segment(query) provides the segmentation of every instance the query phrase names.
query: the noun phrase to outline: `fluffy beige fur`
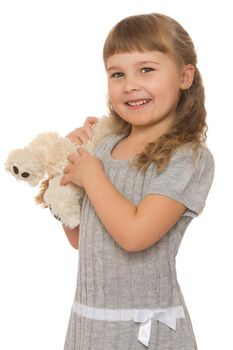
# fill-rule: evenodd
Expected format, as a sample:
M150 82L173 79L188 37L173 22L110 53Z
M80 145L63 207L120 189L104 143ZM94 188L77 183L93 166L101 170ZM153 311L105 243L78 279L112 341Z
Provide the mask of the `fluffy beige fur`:
M6 170L10 172L16 179L25 181L32 186L36 186L40 184L40 191L36 198L36 202L45 207L49 207L53 215L60 220L65 225L71 228L76 227L79 223L81 202L84 195L83 189L75 185L60 186L60 181L63 174L63 170L68 163L67 156L72 153L76 153L77 147L67 138L59 136L57 133L50 132L38 135L29 145L21 149L13 150L9 155L5 164ZM103 138L115 132L115 128L114 123L111 118L105 117L101 117L93 127L93 136L84 147L88 152L92 153L95 148Z

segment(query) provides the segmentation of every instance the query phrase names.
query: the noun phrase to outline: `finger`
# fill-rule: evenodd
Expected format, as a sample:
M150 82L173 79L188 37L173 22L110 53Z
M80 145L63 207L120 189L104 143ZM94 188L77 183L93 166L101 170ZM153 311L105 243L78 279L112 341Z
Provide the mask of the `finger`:
M65 186L69 181L68 180L68 176L66 175L62 177L60 183L61 186Z
M96 123L97 123L98 119L97 117L90 116L86 118L84 125L85 125L85 123L92 125Z
M69 140L79 146L87 143L90 137L89 134L90 133L89 131L87 132L88 127L86 127L86 130L84 130L80 128L73 132L68 135Z
M88 139L88 140L92 138L93 134L93 131L91 127L86 127L86 132Z
M79 128L77 128L71 131L71 132L66 135L66 137L68 137L74 134L76 134Z
M98 120L98 118L92 117L88 117L85 122L84 125L85 131L88 137L88 139L91 139L93 135L93 127L96 123Z
M77 151L79 158L83 158L88 152L82 147L79 147L77 150Z
M85 151L86 150L82 147L78 147L77 150L79 156L80 156L84 155Z
M73 132L68 135L68 137L70 140L78 145L80 145L85 144L88 140L89 138L87 134L86 130L84 130L80 128L79 129L75 129L77 130Z
M72 134L73 135L68 135L67 138L73 143L78 146L82 144L82 141L79 136Z
M80 141L81 139L81 144L85 144L87 143L89 139L89 134L88 136L87 130L80 130L79 132L79 136L78 134Z
M78 128L74 130L67 135L66 136L71 142L77 145L81 145L82 143L82 141L79 136L79 128Z
M77 152L76 154L72 154L68 155L68 157L67 158L70 163L74 163L77 158L77 154L78 156Z
M66 166L63 170L63 173L66 174L68 174L69 173L71 169L70 165Z

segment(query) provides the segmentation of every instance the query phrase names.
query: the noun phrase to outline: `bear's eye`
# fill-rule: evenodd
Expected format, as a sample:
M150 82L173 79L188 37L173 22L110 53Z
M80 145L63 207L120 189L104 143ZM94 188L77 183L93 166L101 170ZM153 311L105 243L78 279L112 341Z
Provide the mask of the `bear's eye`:
M18 174L19 173L19 169L15 166L13 166L13 170L15 174Z
M27 172L24 172L20 175L25 178L26 178L30 176L31 175Z

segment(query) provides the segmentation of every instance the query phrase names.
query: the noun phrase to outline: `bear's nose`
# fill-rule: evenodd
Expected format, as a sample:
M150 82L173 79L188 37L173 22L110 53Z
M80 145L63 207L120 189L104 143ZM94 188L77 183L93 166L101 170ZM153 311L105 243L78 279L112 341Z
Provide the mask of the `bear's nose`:
M15 166L13 166L13 170L15 174L18 174L19 173L19 169Z

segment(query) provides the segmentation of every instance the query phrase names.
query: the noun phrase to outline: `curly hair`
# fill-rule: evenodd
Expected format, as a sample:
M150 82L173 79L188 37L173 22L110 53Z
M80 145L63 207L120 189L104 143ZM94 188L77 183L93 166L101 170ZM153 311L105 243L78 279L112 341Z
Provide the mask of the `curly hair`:
M135 164L139 169L146 170L151 163L155 161L158 172L161 172L167 165L175 149L188 144L196 151L199 147L205 143L207 130L204 87L200 73L197 67L197 57L193 43L189 35L181 25L173 19L165 15L154 13L127 17L115 25L107 36L103 49L103 56L105 67L108 58L114 54L119 53L128 53L136 51L142 52L149 51L158 51L167 55L179 66L190 64L194 65L195 71L192 85L186 90L181 90L179 99L176 110L176 116L168 131L153 142L148 143L143 151L135 157ZM130 132L131 126L126 122L116 113L111 105L110 101L108 101L109 117L114 119L119 133L124 132Z

